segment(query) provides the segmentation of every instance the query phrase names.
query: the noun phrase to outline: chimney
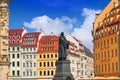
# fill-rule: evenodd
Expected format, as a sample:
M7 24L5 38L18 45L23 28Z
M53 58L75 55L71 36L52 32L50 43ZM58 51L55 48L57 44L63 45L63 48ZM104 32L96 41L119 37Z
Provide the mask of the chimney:
M51 32L51 36L53 36L53 32Z
M41 32L43 32L41 28L40 31Z
M25 28L23 25L22 27L23 31Z

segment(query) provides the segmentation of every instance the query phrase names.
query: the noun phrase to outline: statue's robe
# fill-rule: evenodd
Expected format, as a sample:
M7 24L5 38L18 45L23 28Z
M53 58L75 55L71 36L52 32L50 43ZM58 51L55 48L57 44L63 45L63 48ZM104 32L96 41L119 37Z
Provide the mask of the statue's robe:
M60 36L59 39L59 53L58 51L59 55L59 60L66 60L67 56L66 50L68 49L69 43L64 36Z

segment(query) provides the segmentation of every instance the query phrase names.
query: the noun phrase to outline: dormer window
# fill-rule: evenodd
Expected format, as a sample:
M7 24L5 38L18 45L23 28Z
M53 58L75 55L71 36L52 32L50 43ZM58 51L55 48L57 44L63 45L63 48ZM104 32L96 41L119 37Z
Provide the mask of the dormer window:
M13 43L16 41L12 40L12 44Z

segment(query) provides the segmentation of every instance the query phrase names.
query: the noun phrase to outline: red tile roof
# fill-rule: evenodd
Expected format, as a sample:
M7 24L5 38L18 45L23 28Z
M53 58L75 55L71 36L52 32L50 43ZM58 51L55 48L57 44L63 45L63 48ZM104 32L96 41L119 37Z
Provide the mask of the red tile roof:
M10 28L9 33L10 36L16 34L23 34L21 33L25 30L23 29L11 29Z
M37 44L39 36L41 33L39 32L30 32L32 33L27 33L23 36L22 41L22 47L27 47L36 46L37 48Z
M9 43L10 47L12 45L21 45L21 44L22 40L21 42L22 38L22 32L25 30L23 29L10 29L9 32Z
M39 52L42 53L52 53L50 52L54 53L52 52L58 52L58 45L59 37L55 35L48 35L46 36L42 36L41 40L40 38L39 47Z
M68 53L73 55L80 56L78 52L78 51L77 47L74 43L70 42L69 49L67 51Z

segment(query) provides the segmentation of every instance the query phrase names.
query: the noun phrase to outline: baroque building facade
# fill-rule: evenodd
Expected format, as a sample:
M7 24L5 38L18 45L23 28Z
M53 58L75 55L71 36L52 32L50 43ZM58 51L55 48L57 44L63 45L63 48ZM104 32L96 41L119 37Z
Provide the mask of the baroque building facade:
M120 43L119 45L120 37L120 0L111 0L110 2L104 9L100 14L96 14L96 18L93 25L94 26L93 33L92 32L94 39L93 41L94 45L94 60L95 66L94 64L95 68L95 76L104 77L109 76L107 77L116 76L116 77L120 76L120 56L119 58L120 54Z
M22 68L21 64L22 66L21 61L21 59L22 55L21 57L22 46L21 48L22 44L22 39L23 35L27 32L24 28L22 29L13 29L9 30L9 48L10 62L11 63L10 68L10 80L16 80L14 79L21 80L22 75L21 74L21 70L22 72L21 68L22 70L21 66Z
M25 79L30 80L37 80L38 77L37 76L38 72L37 74L37 54L39 45L39 41L43 34L42 32L32 32L24 34L24 35L22 39L22 50L21 57L22 57L21 61L22 67L21 65L22 71L21 69L22 75L22 80L27 80Z
M58 59L58 54L59 40L59 36L51 34L52 35L44 35L43 32L28 32L23 28L21 29L13 29L9 30L9 46L10 64L11 62L10 69L10 80L52 80L53 77L56 71L56 62ZM89 64L88 66L90 67L86 68L85 65L86 67L89 62L94 62L92 61L90 56L89 59L88 59L87 54L88 54L90 54L89 50L88 52L86 55L85 51L84 46L81 42L81 41L74 37L70 35L67 35L66 38L70 43L69 48L67 51L67 59L71 61L70 66L72 74L74 77L75 78L85 77L88 76L86 71L90 70L90 68L92 68ZM83 66L85 67L80 67Z
M70 34L69 33L66 37L66 39L70 42L70 46L68 50L68 60L72 61L71 62L70 64L72 75L73 73L74 78L81 78L79 77L83 78L87 77L91 77L91 73L92 75L94 71L94 69L93 54L92 53L89 49L84 46L80 40Z
M47 36L42 36L42 38L40 40L39 44L38 59L37 58L38 62L38 80L52 80L53 76L54 77L56 70L56 60L58 60L58 39L59 41L58 36L54 35L45 35Z

